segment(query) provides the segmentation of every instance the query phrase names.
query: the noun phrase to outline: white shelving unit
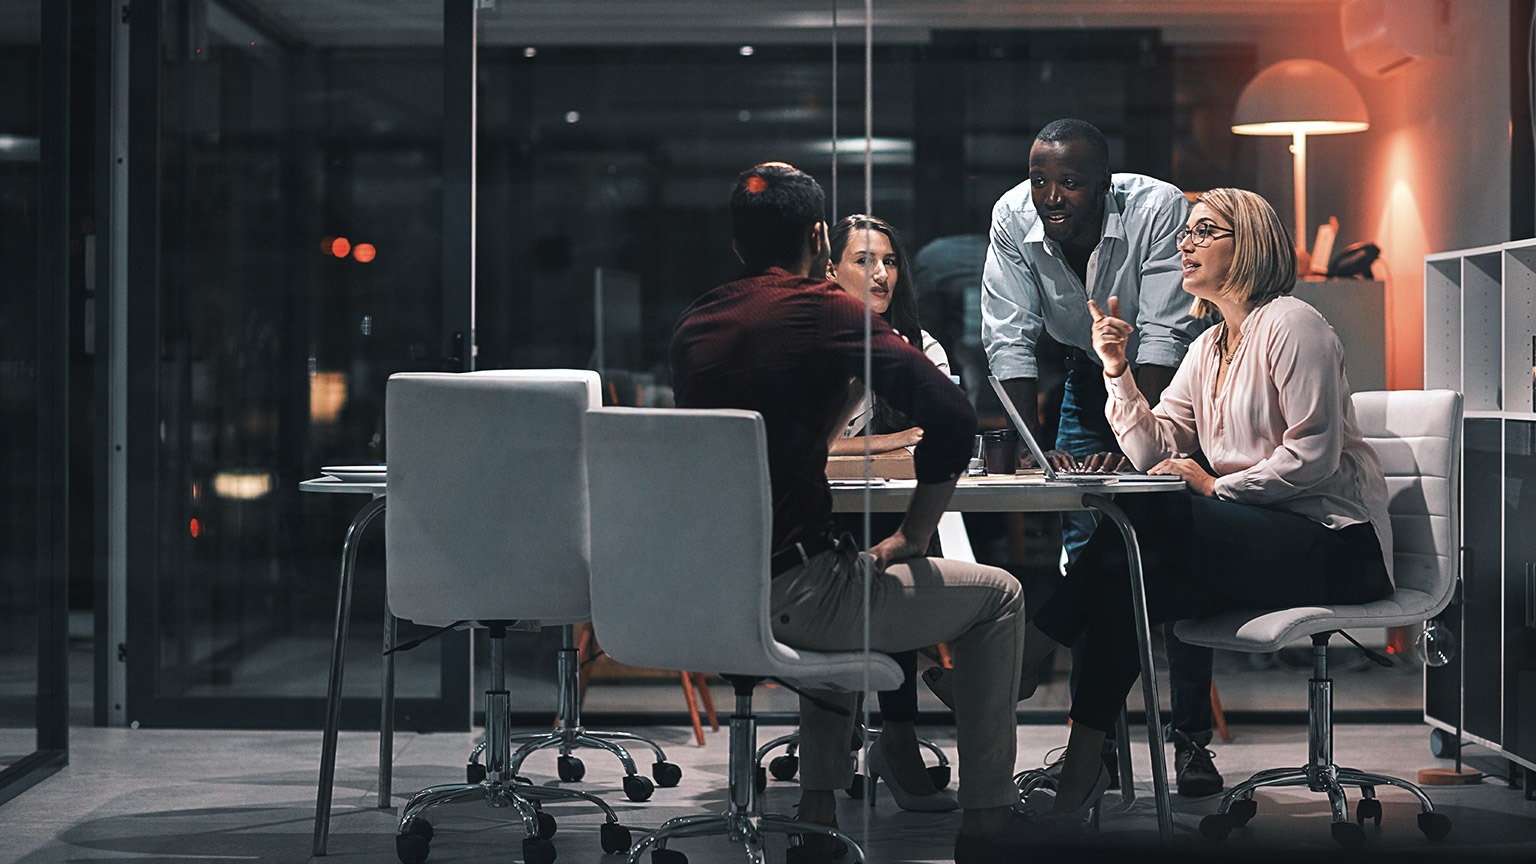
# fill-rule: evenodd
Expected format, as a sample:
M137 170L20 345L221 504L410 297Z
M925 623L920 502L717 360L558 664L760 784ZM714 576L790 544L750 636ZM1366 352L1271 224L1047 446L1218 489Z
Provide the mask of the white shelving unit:
M1424 258L1424 387L1463 391L1466 416L1463 443L1463 585L1458 600L1440 619L1458 635L1462 656L1446 666L1425 669L1425 720L1445 733L1461 727L1463 740L1489 747L1526 768L1528 781L1536 769L1536 397L1536 239L1429 255Z

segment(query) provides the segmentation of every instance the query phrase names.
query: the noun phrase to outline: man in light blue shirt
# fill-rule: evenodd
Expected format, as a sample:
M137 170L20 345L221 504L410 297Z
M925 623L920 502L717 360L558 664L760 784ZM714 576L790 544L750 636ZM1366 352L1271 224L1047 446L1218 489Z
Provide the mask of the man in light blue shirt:
M1107 309L1109 297L1117 297L1121 316L1137 326L1126 347L1138 387L1155 406L1194 337L1210 322L1190 316L1192 298L1182 290L1181 260L1175 237L1185 223L1190 204L1178 187L1147 176L1109 173L1107 144L1099 130L1082 120L1064 119L1049 123L1037 136L1030 151L1028 180L1003 195L994 206L989 247L982 282L982 334L991 369L1037 434L1038 367L1035 348L1042 329L1066 348L1068 368L1057 440L1047 457L1060 468L1085 467L1098 471L1128 468L1103 411L1106 397L1101 367L1092 346L1088 299ZM1211 737L1210 699L1211 651L1179 642L1166 628L1172 696L1171 734L1175 741L1179 793L1198 796L1218 793L1224 785L1205 748ZM1069 564L1094 530L1089 513L1063 514L1063 547Z

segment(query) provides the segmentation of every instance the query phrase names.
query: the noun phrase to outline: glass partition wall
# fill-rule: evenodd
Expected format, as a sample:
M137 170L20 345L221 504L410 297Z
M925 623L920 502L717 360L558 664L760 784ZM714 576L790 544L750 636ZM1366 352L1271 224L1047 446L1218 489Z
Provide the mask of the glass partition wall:
M0 295L0 477L0 715L0 803L63 766L67 754L66 601L68 533L63 464L66 437L65 290L68 269L67 218L64 207L68 189L65 161L69 91L68 6L27 0L0 0L0 73L8 84L0 94L0 271L5 277Z
M993 201L1024 178L1033 134L1055 117L1082 116L1106 132L1113 169L1156 175L1188 190L1255 183L1254 157L1225 128L1238 91L1257 67L1252 43L1169 43L1157 28L969 29L880 25L878 1L866 83L863 3L714 3L696 19L597 25L538 4L476 3L453 24L453 3L390 4L390 13L362 16L341 0L175 0L135 6L132 34L118 32L120 135L132 158L102 172L124 183L126 238L104 246L103 273L121 273L130 302L97 316L103 344L118 332L122 397L101 374L100 403L118 405L130 452L119 471L121 522L100 529L125 585L120 639L127 659L108 656L99 692L107 723L319 727L343 533L365 498L300 493L298 483L328 465L384 462L383 383L393 371L549 367L601 368L609 403L670 405L667 348L677 316L699 294L738 275L725 204L734 176L759 161L790 161L828 188L830 220L868 208L900 229L910 253L947 246L978 275ZM476 700L466 641L444 638L401 656L401 728L465 728ZM1004 420L987 393L979 329L979 278L923 278L916 285L924 326L945 344L986 425ZM345 726L376 724L378 623L384 614L382 545L376 529L364 538L347 664ZM977 559L1010 569L1034 589L1055 578L1059 545L1053 516L966 517ZM677 679L595 661L586 701L589 719L679 720L685 704ZM519 722L544 723L555 708L555 631L508 636ZM1245 657L1217 667L1228 709L1267 708L1304 690L1257 684ZM1066 711L1065 658L1058 681L1022 709L1054 722ZM1416 679L1383 697L1393 708L1417 705ZM759 700L766 712L794 710L793 695L774 691Z

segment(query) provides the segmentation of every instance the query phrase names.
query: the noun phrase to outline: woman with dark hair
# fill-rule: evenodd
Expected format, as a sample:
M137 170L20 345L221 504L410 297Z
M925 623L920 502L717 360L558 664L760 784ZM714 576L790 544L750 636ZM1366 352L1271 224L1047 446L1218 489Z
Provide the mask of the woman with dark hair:
M948 356L941 344L920 327L908 256L896 230L883 219L856 213L840 220L831 230L828 276L848 293L865 301L872 313L882 316L907 342L925 353L940 371L950 375ZM861 455L868 450L876 455L915 445L922 438L922 430L893 408L873 401L866 395L848 422L841 439L832 444L830 455Z
M924 353L942 373L949 374L948 359L942 346L920 327L908 259L898 234L890 224L873 216L854 214L839 221L830 231L828 277L868 305L872 313L883 316L901 336ZM916 689L916 652L892 653L906 674L900 689L878 693L883 723L880 736L870 750L870 773L885 779L894 799L903 809L936 813L959 808L955 797L937 789L926 771L914 727L918 712ZM923 432L901 413L866 393L838 438L829 449L829 455L862 455L867 451L878 454L916 446ZM900 514L871 514L871 537L885 537L900 525ZM857 536L862 530L862 519L840 518L839 528ZM927 554L938 556L936 536Z

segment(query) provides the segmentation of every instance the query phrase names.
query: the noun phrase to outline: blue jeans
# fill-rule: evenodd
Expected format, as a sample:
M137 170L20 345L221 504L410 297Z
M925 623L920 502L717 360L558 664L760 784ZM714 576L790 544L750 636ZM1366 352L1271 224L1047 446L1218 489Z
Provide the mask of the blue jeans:
M1100 452L1121 452L1104 412L1107 395L1103 385L1102 370L1089 359L1069 354L1069 365L1055 447L1081 459ZM1185 644L1174 635L1174 621L1164 625L1165 647L1169 668L1171 710L1167 728L1179 730L1198 746L1205 746L1211 741L1213 723L1210 695L1213 651L1209 648ZM1075 562L1094 531L1097 515L1093 510L1061 513L1062 539L1068 566ZM1083 645L1079 642L1072 647L1073 667L1069 683L1072 693L1076 692Z

